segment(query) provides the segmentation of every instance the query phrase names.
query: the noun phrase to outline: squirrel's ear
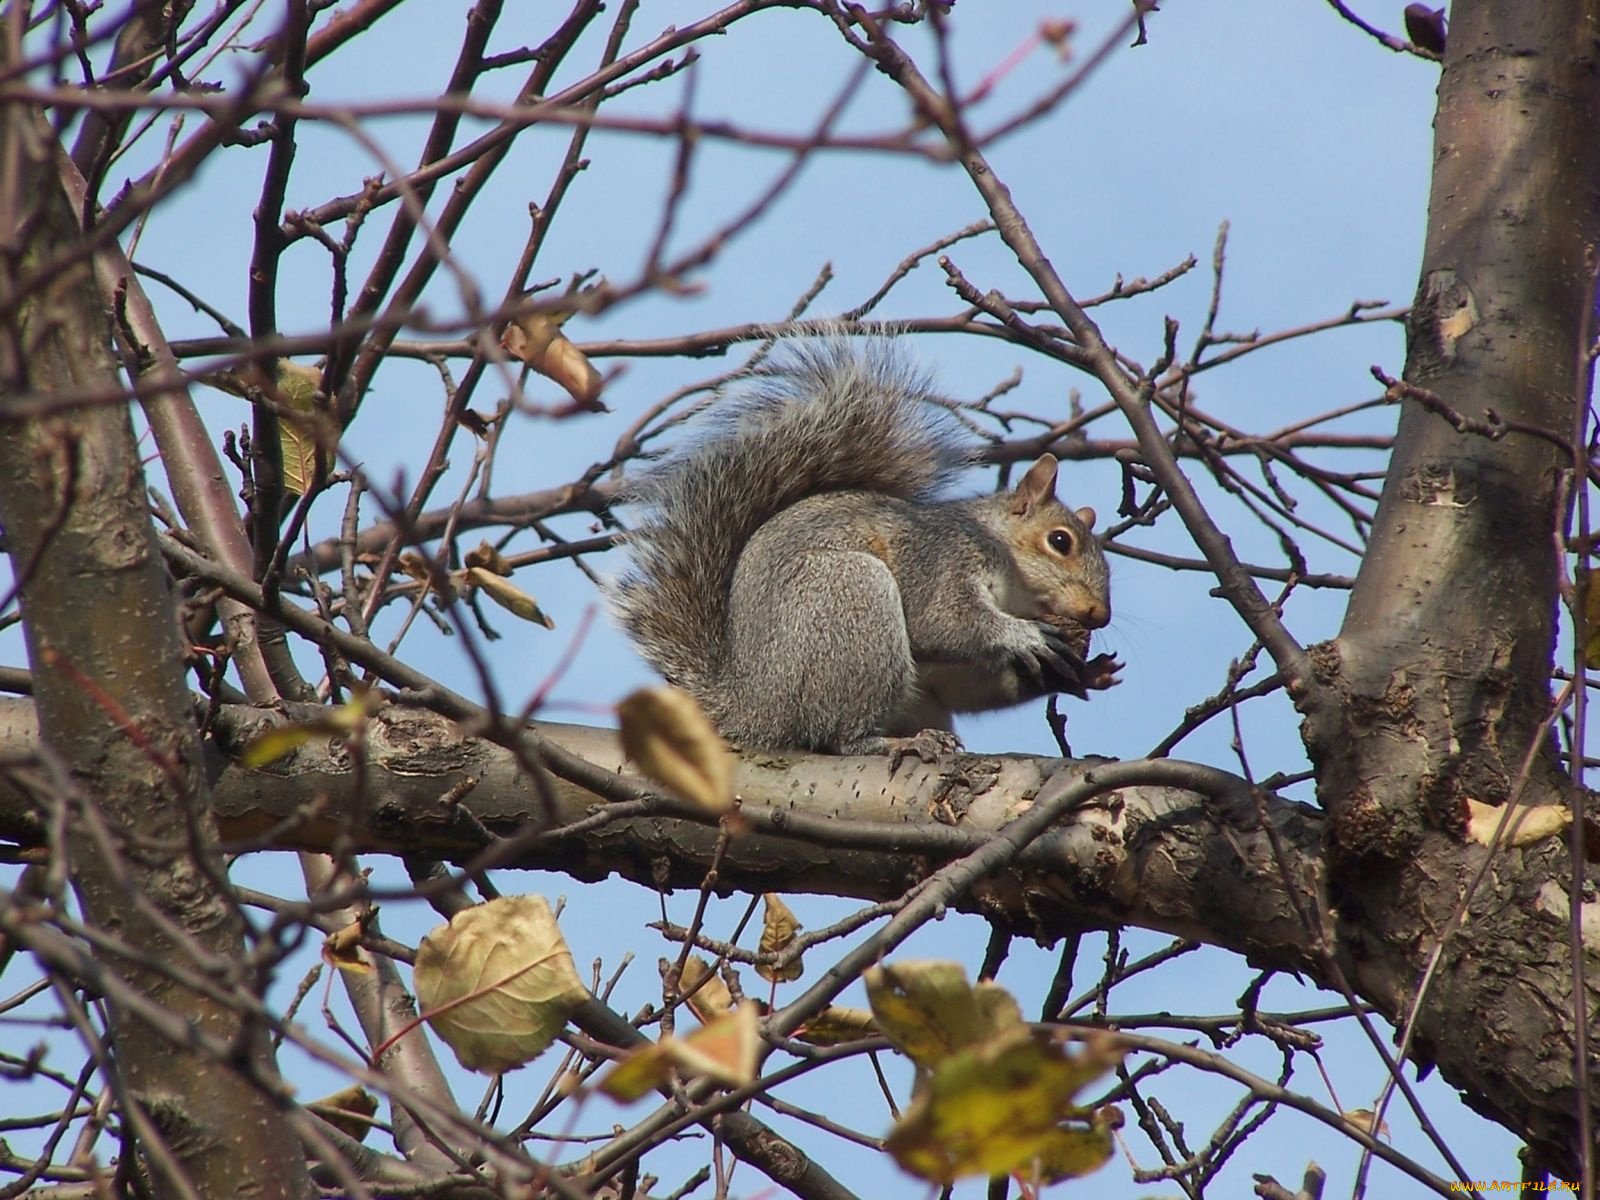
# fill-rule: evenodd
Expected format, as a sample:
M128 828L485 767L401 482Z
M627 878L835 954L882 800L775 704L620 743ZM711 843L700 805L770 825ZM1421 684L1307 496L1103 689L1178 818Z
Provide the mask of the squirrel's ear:
M1094 509L1089 507L1083 507L1075 511L1075 515L1080 522L1088 529L1092 529L1097 518L1097 515Z
M1014 490L1011 505L1011 513L1018 515L1024 515L1054 497L1057 472L1057 459L1049 454L1043 454L1031 466Z

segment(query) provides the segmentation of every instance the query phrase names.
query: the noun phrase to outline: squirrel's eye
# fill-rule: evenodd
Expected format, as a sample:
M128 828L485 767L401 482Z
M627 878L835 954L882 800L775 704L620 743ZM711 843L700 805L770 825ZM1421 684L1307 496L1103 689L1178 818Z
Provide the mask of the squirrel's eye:
M1068 529L1058 528L1050 531L1047 537L1047 542L1051 549L1063 556L1070 556L1074 550L1074 537Z

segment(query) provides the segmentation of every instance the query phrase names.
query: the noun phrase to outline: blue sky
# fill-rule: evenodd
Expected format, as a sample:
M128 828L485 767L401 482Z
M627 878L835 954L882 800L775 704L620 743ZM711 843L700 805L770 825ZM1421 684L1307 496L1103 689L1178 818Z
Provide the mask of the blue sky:
M1335 316L1360 299L1406 304L1415 285L1425 224L1436 67L1389 52L1322 4L1256 0L1206 5L1170 0L1150 20L1150 44L1119 51L1049 119L998 144L989 157L1070 289L1092 296L1122 277L1155 276L1194 254L1201 266L1161 293L1098 310L1109 341L1141 363L1158 357L1166 316L1179 321L1181 347L1199 330L1211 291L1209 261L1220 224L1230 224L1221 329L1266 332ZM826 265L834 277L810 311L824 316L859 304L908 253L985 215L959 168L843 151L814 157L793 189L692 281L694 296L652 296L568 325L573 340L655 337L786 315ZM1249 636L1204 578L1113 559L1115 620L1101 644L1127 661L1121 688L1068 708L1077 751L1139 758L1196 702L1217 689ZM803 135L858 63L816 13L773 10L699 46L693 115ZM672 180L675 146L638 135L597 131L534 276L550 280L593 269L620 284L635 278ZM1261 432L1378 394L1369 365L1399 373L1404 349L1400 326L1389 323L1287 343L1200 378L1197 402L1243 429ZM142 231L138 259L171 272L243 323L253 210L265 154L225 153ZM605 455L623 427L657 398L726 364L637 360L607 390L614 416L512 421L495 473L498 493L556 485ZM411 4L315 70L311 101L431 96L447 79L464 3ZM506 874L500 886L567 896L565 925L579 964L636 954L618 1003L633 1008L656 995L654 958L672 951L642 925L660 914L655 896L635 887ZM520 139L452 246L459 262L498 297L568 135L536 129ZM918 339L911 351L954 397L974 399L1022 368L1010 407L1063 414L1075 390L1090 405L1102 399L1091 379L984 338ZM950 18L958 81L970 88L1047 19L1072 18L1078 62L1125 16L1121 3L960 2ZM379 482L421 459L441 406L433 369L397 360L385 367L345 445ZM532 693L597 595L579 570L559 564L517 577L558 621L555 634L504 618L490 653L508 707ZM708 141L701 147L673 244L685 249L741 211L788 163L785 154ZM1358 1151L1295 1114L1282 1114L1231 1163L1224 1191L1246 1195L1253 1172L1296 1182L1310 1157L1330 1171L1329 1196L1349 1193ZM1202 951L1118 991L1121 1011L1229 1012L1252 974L1238 959ZM552 719L607 722L606 706L651 677L615 629L602 621L589 634L547 713ZM288 205L305 208L354 190L380 167L343 130L305 129ZM1437 1078L1422 1086L1433 1116L1476 1178L1515 1178L1514 1139L1464 1110ZM888 1122L863 1063L798 1084L785 1097L876 1133ZM287 254L279 320L287 332L315 332L328 319L328 256L307 240ZM1251 764L1259 776L1305 764L1288 703L1269 699L1244 712ZM1382 1081L1381 1063L1357 1031L1331 1031L1323 1062L1345 1109L1367 1107ZM878 1157L805 1133L800 1138L863 1196L918 1196L921 1188ZM1156 1090L1200 1144L1238 1093L1213 1081L1173 1072ZM972 750L1050 753L1053 745L1037 706L963 724ZM1039 50L1004 78L973 121L981 129L1021 107L1071 69ZM454 643L420 621L401 650L407 659L471 695L478 685ZM842 121L847 132L890 131L906 121L906 102L886 79L871 73ZM887 318L942 315L960 308L937 267L926 263L879 310ZM1000 241L990 235L949 252L978 286L1031 295ZM955 915L914 938L903 955L959 957L976 970L987 929ZM999 977L1033 1011L1054 967L1054 951L1019 945ZM1113 465L1066 465L1064 498L1114 513L1121 483ZM1343 594L1298 593L1288 613L1302 643L1336 633ZM1208 487L1219 518L1246 559L1280 564L1276 541ZM686 77L636 90L608 111L663 117L685 102ZM689 4L644 0L628 45L702 14ZM414 162L424 123L400 117L369 125L391 159ZM1120 1159L1084 1187L1113 1198L1178 1195L1175 1185L1135 1185ZM211 335L210 322L154 289L171 337ZM1178 753L1231 768L1227 730L1217 721ZM492 52L543 37L542 11L504 19ZM647 1160L674 1185L707 1151L693 1141ZM1283 978L1268 986L1265 1008L1316 1007L1330 1000ZM1388 1116L1395 1143L1448 1176L1397 1107ZM1171 518L1133 540L1171 554L1194 552ZM212 392L202 399L215 431L248 419L240 401ZM241 868L249 882L290 886L287 861L261 858ZM796 899L795 908L812 928L848 911L840 901ZM1307 543L1314 569L1349 573L1355 561L1338 549ZM413 939L433 918L390 905L389 932ZM1378 1164L1368 1195L1409 1196L1415 1185ZM436 319L460 314L459 296L441 276L427 304ZM1276 1053L1246 1043L1229 1054L1274 1078ZM713 906L710 932L728 933L744 906L738 899ZM437 497L454 496L471 456L464 440ZM1393 412L1384 409L1339 427L1364 433L1392 428ZM1092 983L1104 938L1087 938L1078 983ZM1327 1102L1324 1083L1302 1066L1292 1086ZM539 1090L539 1064L511 1078L512 1093ZM334 530L342 495L322 502L319 534ZM766 1182L744 1168L734 1194L759 1195ZM379 238L371 230L358 246L358 278ZM552 526L579 537L592 521L565 517ZM1379 23L1399 20L1397 3L1362 14ZM1165 940L1132 931L1134 957ZM592 62L599 42L587 37L573 61ZM693 897L676 896L668 911L686 919ZM1141 1165L1155 1163L1135 1134ZM533 398L555 399L538 379Z

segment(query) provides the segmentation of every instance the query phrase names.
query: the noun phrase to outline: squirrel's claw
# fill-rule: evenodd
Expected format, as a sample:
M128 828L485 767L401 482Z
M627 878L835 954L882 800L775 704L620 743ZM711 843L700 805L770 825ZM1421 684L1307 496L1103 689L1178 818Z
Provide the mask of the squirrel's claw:
M889 774L893 777L906 757L914 757L924 764L932 764L962 749L961 741L953 732L935 729L925 729L914 735L899 737L885 737L881 739L883 752L889 756Z
M1122 682L1118 674L1124 665L1115 655L1102 653L1087 661L1081 677L1082 686L1086 689L1106 690Z
M1090 690L1106 690L1122 682L1117 674L1124 665L1115 655L1103 653L1088 660L1073 674L1071 684L1060 689L1067 694L1086 701Z

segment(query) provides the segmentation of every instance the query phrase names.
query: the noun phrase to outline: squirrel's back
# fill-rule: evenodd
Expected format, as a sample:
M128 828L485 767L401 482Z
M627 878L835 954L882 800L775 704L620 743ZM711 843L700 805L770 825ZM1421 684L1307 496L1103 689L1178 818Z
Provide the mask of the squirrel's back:
M856 489L921 503L932 500L967 457L924 377L882 340L855 346L838 336L782 342L766 375L724 409L707 438L679 450L626 491L623 501L644 507L645 515L628 538L634 569L611 588L614 611L647 660L668 680L691 692L716 715L728 643L728 598L741 552L753 534L772 517L808 496Z

